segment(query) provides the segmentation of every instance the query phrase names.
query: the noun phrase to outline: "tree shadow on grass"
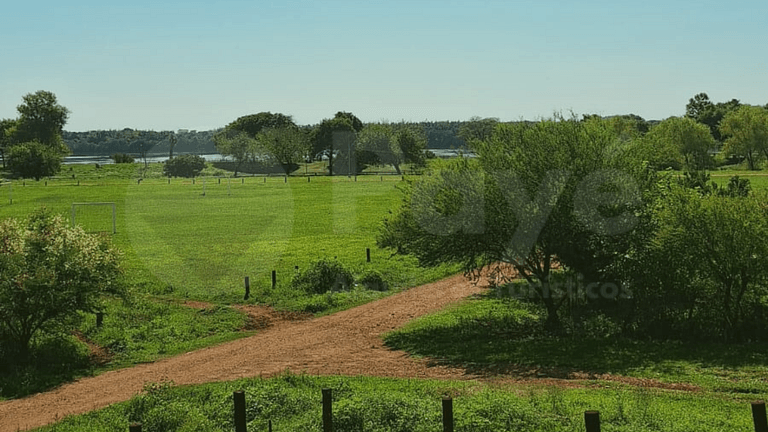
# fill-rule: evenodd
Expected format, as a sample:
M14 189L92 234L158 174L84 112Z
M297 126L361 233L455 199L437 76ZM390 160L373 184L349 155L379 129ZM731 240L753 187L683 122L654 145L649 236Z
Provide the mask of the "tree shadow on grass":
M299 168L299 165L295 164L284 165L278 164L256 163L250 162L243 162L238 169L238 173L248 174L279 175L288 175L295 171ZM222 170L234 172L237 164L231 161L219 161L211 163L214 167Z
M548 335L541 330L541 323L523 323L502 314L473 314L464 309L463 316L457 317L455 310L445 312L451 319L426 319L385 336L386 344L392 348L406 351L413 355L428 357L432 364L449 365L465 369L468 374L484 376L503 375L526 378L592 379L607 375L618 375L657 379L667 382L687 382L715 386L723 386L731 391L739 391L739 381L748 381L768 391L768 381L764 378L768 372L768 343L735 345L668 341L643 341L620 337L596 338ZM481 299L470 302L488 302Z
M8 356L0 358L0 400L24 397L36 393L49 390L67 382L70 382L80 377L92 374L93 370L91 354L87 346L79 342L74 336L42 339L33 347L30 360L24 361Z

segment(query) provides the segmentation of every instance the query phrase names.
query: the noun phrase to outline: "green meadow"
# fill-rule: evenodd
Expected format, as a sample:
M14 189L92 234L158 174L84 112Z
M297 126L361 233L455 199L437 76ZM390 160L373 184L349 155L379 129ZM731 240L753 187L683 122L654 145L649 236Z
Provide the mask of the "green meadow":
M130 300L105 299L101 309L106 313L103 327L95 327L95 314L84 314L79 331L83 336L109 350L111 357L106 364L92 364L84 345L72 337L67 339L40 337L35 341L37 356L30 364L0 372L0 399L21 396L46 389L79 376L153 360L254 333L246 330L247 315L229 306L236 304L267 304L279 309L325 314L371 301L394 292L456 273L456 267L419 268L414 258L397 256L376 247L375 238L379 224L400 199L400 176L314 177L263 176L227 178L228 173L209 166L200 179L162 178L160 164L101 165L67 166L57 178L39 181L18 180L0 185L0 218L23 218L42 205L71 220L73 203L112 202L116 209L116 233L112 234L112 206L77 206L74 220L87 231L107 234L124 255L124 267ZM291 289L291 278L309 264L323 258L336 259L358 276L371 269L380 273L390 286L386 292L370 291L359 285L346 292L309 294ZM213 303L204 313L181 304L192 300ZM244 300L244 278L250 279L250 299ZM272 287L272 270L278 282ZM372 260L367 262L367 248Z
M37 207L44 206L71 219L72 203L115 202L117 210L116 234L111 235L114 244L125 253L126 271L134 284L151 293L189 299L230 303L243 301L245 276L250 278L252 293L258 300L286 307L272 288L271 271L276 271L278 290L286 286L296 271L321 258L335 258L358 272L370 268L380 271L392 287L408 287L447 275L451 269L424 270L416 268L415 261L376 248L375 235L379 224L399 199L398 184L402 177L393 176L329 177L251 177L244 178L206 177L194 179L132 178L126 173L112 173L109 166L98 168L89 165L73 167L74 178L64 176L50 181L15 181L0 188L0 217L24 217ZM75 220L88 231L109 232L112 224L111 207L83 206L76 208ZM371 249L371 263L366 262L366 248Z

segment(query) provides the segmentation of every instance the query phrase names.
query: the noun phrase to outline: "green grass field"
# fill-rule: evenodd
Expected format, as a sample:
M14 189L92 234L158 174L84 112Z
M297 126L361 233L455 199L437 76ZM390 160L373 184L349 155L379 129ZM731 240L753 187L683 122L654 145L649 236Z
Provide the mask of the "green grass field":
M453 274L458 269L448 266L432 269L420 269L413 258L396 256L375 246L375 236L380 222L400 199L400 176L320 177L247 177L230 179L211 166L206 173L219 176L192 179L160 178L160 164L152 164L145 171L142 164L101 166L83 165L68 167L57 178L42 181L20 180L0 186L0 218L12 217L23 218L42 205L70 219L73 202L115 202L117 211L116 234L106 234L124 254L125 273L134 298L130 305L116 299L105 299L105 326L96 329L94 314L85 314L80 330L87 338L112 351L112 362L104 366L88 365L87 350L72 339L53 341L41 337L37 342L39 357L33 364L0 373L0 398L17 397L46 389L79 376L152 360L251 334L242 330L246 315L226 306L237 303L262 303L286 310L300 310L324 314L362 304L390 293ZM378 270L390 284L389 292L368 291L359 286L349 292L310 295L290 289L292 275L318 259L335 257L358 275L369 269ZM76 219L87 231L112 232L112 207L77 207ZM218 313L202 318L197 311L177 304L187 299L215 303ZM74 368L52 368L47 366L64 344ZM251 299L244 301L244 277L250 277ZM272 288L271 271L277 274L277 285ZM371 263L366 261L366 248L371 248Z
M257 300L273 303L291 296L287 292L276 296L271 287L271 271L276 270L279 288L284 287L295 272L295 267L304 268L311 262L325 257L338 257L339 261L359 271L369 268L380 270L394 287L408 287L447 275L450 269L417 270L414 260L402 257L390 257L390 253L376 248L375 233L382 220L400 198L395 187L401 178L397 176L360 176L357 181L345 177L287 178L280 177L218 178L172 179L146 178L140 184L124 172L114 175L89 165L75 167L75 177L48 181L13 181L13 192L8 185L0 187L0 217L22 217L43 205L70 218L72 202L115 202L117 209L117 233L113 237L114 244L125 253L127 270L136 285L144 286L148 292L183 298L231 303L242 301L244 277L249 276ZM111 231L111 209L107 207L78 207L76 218L88 231ZM371 248L372 262L366 263L366 248Z
M462 432L535 431L584 431L584 410L599 410L603 430L624 432L679 431L750 431L752 421L748 402L696 394L631 388L606 382L596 382L593 386L581 388L546 387L537 385L503 385L450 381L387 379L364 377L312 377L301 375L286 374L270 379L249 379L196 386L173 387L167 383L149 384L142 395L99 411L67 418L57 424L38 429L45 432L126 431L130 422L141 422L146 431L230 431L234 429L232 391L245 390L247 428L253 431L267 430L268 421L272 419L274 431L322 431L321 389L332 388L334 430L338 432L421 432L442 430L441 400L445 395L453 398L455 430Z

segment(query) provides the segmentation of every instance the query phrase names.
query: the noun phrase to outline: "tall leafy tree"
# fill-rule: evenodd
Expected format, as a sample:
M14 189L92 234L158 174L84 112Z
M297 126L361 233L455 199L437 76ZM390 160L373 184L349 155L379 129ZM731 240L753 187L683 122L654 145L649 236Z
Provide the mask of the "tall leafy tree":
M36 141L49 146L60 148L64 146L61 136L65 125L68 119L70 112L67 108L59 104L56 97L52 92L44 91L39 91L23 96L23 103L16 108L20 115L16 129L14 139L18 142L25 142Z
M244 132L240 132L226 128L214 134L213 140L219 153L225 156L231 156L235 161L234 177L236 177L243 163L247 161L257 145L257 141Z
M484 141L490 138L493 134L495 126L499 123L499 118L483 118L475 116L461 126L458 132L459 137L469 144L473 141Z
M762 155L768 158L768 111L762 107L745 105L734 111L729 112L723 119L720 125L721 133L726 137L724 152L730 155L739 155L746 158L750 171L756 169L758 156Z
M699 123L690 118L680 117L670 117L652 128L645 136L648 145L653 154L651 161L659 168L672 168L679 169L684 166L690 169L697 170L709 168L714 164L710 152L716 148L716 143L707 126Z
M307 155L309 144L308 138L305 132L296 126L263 128L255 138L259 145L264 151L266 157L271 159L282 166L286 174L296 169L300 161Z
M422 263L461 262L467 271L497 262L507 263L530 282L530 286L547 311L547 324L554 329L560 328L559 310L571 294L558 296L549 290L552 269L559 263L585 275L586 279L596 282L605 277L603 273L615 257L627 248L636 222L635 211L642 205L639 185L647 174L628 146L622 146L611 129L599 119L585 122L556 117L551 120L530 124L523 123L498 125L490 139L472 141L478 160L459 160L450 163L446 168L412 183L406 190L402 206L385 222L378 238L379 245L417 256Z
M345 152L349 154L347 157L351 158L352 153L358 132L362 130L362 122L358 119L353 114L344 112L337 112L335 116L331 119L324 119L314 130L314 135L312 138L312 149L314 154L323 154L327 156L329 160L329 174L334 176L334 158L337 152Z
M719 124L726 114L739 108L741 104L737 99L733 99L727 102L713 103L706 93L699 93L689 100L689 102L686 106L686 117L691 118L709 127L711 135L719 142L722 142L724 138L721 134Z

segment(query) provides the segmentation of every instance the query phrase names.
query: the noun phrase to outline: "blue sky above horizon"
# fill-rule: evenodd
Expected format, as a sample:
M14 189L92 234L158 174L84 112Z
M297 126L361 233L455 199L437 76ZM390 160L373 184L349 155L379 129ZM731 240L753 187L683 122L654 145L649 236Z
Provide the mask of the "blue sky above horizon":
M652 120L683 114L688 98L705 91L716 102L735 98L750 104L768 104L768 2L657 1L627 3L589 0L581 2L488 1L481 3L442 1L211 1L136 1L118 4L80 0L60 2L30 0L6 5L0 18L0 38L5 41L0 58L0 118L15 118L22 95L39 90L51 90L72 113L65 129L72 131L125 128L164 130L189 129L206 130L223 126L240 116L265 111L288 113L299 124L314 124L338 111L351 111L366 122L382 121L465 120L473 116L533 120L561 112L608 115L633 113Z

